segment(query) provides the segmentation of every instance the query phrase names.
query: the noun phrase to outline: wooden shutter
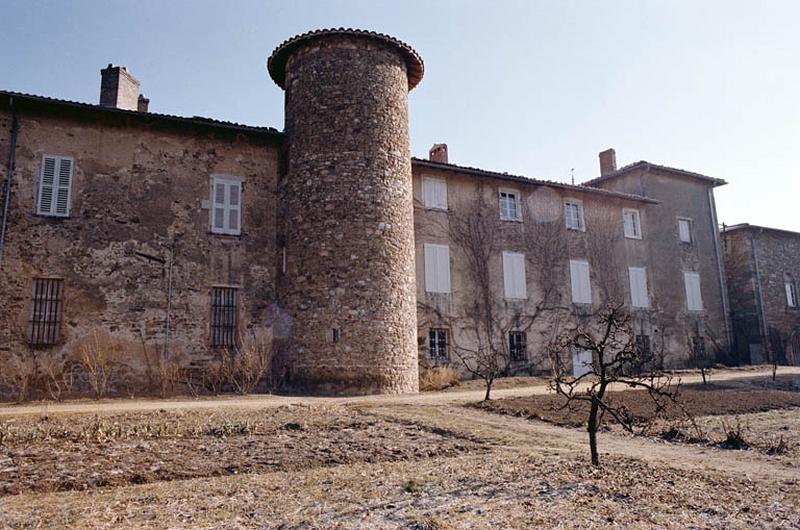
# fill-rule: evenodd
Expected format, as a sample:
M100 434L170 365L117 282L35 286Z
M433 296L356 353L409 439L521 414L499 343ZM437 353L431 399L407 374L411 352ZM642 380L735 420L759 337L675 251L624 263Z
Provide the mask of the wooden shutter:
M646 268L629 267L629 276L631 296L631 304L633 307L646 308L650 306L649 301L649 297L647 287Z
M641 236L639 217L638 211L634 210L623 210L624 228L624 233L625 237L639 239Z
M447 182L443 179L427 177L423 177L422 182L423 202L424 206L428 208L447 209Z
M570 272L571 280L572 300L574 303L587 304L592 304L589 270L589 265L587 261L570 260Z
M61 157L59 161L57 178L55 192L55 207L54 214L60 216L69 216L72 170L72 159Z
M700 287L700 275L696 272L684 272L684 279L687 304L687 308L691 311L699 311L703 310L703 306Z
M786 281L785 284L787 303L789 307L796 307L797 303L795 289L793 281Z
M682 242L691 243L691 221L684 219L678 219L679 237Z
M212 205L211 216L212 232L216 233L236 235L241 234L242 189L242 183L237 179L221 177L214 177L212 183Z
M449 252L449 247L445 245L425 244L424 247L425 272L425 287L427 292L431 292L446 293L450 292L450 275Z
M450 278L450 270L449 247L443 245L438 247L438 271L437 275L439 282L439 292L448 293L451 291Z
M503 252L504 291L506 299L527 299L525 271L525 259L523 254L508 252Z
M68 216L71 202L71 190L73 171L73 159L66 157L45 155L42 162L37 209L39 215Z

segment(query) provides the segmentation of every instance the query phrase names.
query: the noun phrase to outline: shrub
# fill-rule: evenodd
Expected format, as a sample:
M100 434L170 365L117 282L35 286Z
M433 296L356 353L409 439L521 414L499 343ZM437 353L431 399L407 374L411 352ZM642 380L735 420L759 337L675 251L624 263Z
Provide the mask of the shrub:
M766 449L767 454L774 455L781 455L788 454L790 451L789 445L785 439L781 435L777 440L773 440L770 444Z
M248 394L255 390L271 369L273 352L271 337L264 333L254 331L238 340L238 346L231 348L226 348L221 351L221 361L220 366L225 382L233 388L238 393L244 395Z
M95 399L99 399L106 396L119 368L119 356L121 348L119 342L114 339L106 332L94 328L88 336L84 337L79 344L78 350L79 354L78 362L86 373L89 384L93 390Z
M461 376L459 372L451 367L447 366L436 366L431 368L425 368L421 371L419 381L420 391L426 391L441 390L458 384L461 380Z
M36 376L36 361L34 356L25 356L18 354L12 354L10 358L0 367L0 378L2 382L16 397L17 402L22 402L28 399L30 394L31 386Z
M723 423L723 430L725 431L726 435L725 439L718 445L722 448L740 450L749 449L751 445L746 439L739 422L738 421L735 427Z

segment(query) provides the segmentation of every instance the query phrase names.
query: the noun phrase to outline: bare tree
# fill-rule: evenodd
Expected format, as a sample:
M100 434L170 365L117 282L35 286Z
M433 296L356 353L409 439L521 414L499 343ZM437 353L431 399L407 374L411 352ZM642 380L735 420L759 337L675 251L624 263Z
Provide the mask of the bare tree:
M548 346L553 370L552 389L565 399L564 408L575 402L587 402L589 406L587 425L592 465L600 466L597 444L597 432L604 414L608 414L621 426L629 432L646 431L661 414L668 403L676 401L677 387L670 376L659 372L652 372L645 374L628 374L627 366L639 364L642 351L636 347L629 312L620 304L607 304L591 318L587 325L580 325L563 333ZM615 402L609 392L612 385L619 385L647 392L655 406L655 414L647 420L636 418L623 403ZM593 359L591 369L582 375L575 376L569 368L571 363L567 362L575 351L590 351Z

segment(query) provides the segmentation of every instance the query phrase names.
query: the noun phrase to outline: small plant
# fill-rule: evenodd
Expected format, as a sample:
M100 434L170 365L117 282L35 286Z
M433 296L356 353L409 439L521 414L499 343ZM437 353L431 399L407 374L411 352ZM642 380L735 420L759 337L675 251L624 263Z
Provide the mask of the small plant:
M420 390L425 391L441 390L453 386L458 385L461 380L461 376L459 372L451 367L447 366L435 366L435 367L423 369L420 374L419 384Z
M11 392L15 395L18 403L26 401L29 397L32 384L36 376L36 361L35 356L31 355L25 356L18 354L12 354L0 369L0 376L4 385L10 388Z
M245 395L254 391L270 371L272 363L272 340L267 334L254 331L240 339L235 347L222 349L221 354L221 369L226 383L232 386L237 393Z
M404 489L407 493L418 493L422 491L423 487L421 483L413 479L409 479L405 484Z
M772 442L766 449L767 454L772 455L784 455L789 453L790 449L789 445L785 439L781 435L777 440L773 440Z
M106 396L118 370L119 366L118 360L121 348L119 342L115 340L106 332L95 329L81 341L78 349L79 353L78 362L86 373L88 381L93 391L96 400Z
M726 434L726 436L724 440L718 444L718 446L725 449L742 450L748 449L752 446L746 439L738 420L735 427L731 426L726 423L723 423L723 429Z
M254 430L254 425L252 421L248 420L232 421L234 420L226 420L219 425L212 425L207 428L206 433L208 435L222 438L230 436L251 434Z

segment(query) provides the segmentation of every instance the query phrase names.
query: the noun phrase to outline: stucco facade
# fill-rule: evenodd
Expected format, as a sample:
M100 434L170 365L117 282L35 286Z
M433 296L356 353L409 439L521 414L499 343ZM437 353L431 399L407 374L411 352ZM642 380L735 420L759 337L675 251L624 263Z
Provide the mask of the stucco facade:
M514 370L546 370L542 348L566 322L580 321L611 298L631 306L636 330L669 367L686 365L688 339L699 335L721 345L728 343L727 298L717 236L713 189L723 181L643 162L618 170L606 151L603 176L583 185L567 185L449 164L445 144L436 145L429 160L410 158L407 93L422 79L422 60L408 45L384 35L354 30L329 30L300 35L280 45L270 59L269 74L286 92L286 130L148 113L137 101L138 82L123 68L104 68L103 105L90 105L8 92L0 92L0 157L2 182L11 183L0 266L0 364L19 352L61 358L74 355L77 343L98 327L120 339L130 360L143 341L162 352L167 328L171 352L183 351L187 363L198 368L245 331L263 331L275 344L274 376L289 389L327 393L414 392L417 388L418 363L457 362L448 348L478 340L464 319L479 300L475 277L485 278L488 289L482 300L502 321L495 341L516 340ZM477 277L457 227L468 226L490 235ZM691 220L691 242L681 242L677 219ZM686 271L695 280L694 309L687 306ZM53 340L31 340L32 329L43 327ZM442 337L449 333L432 360L431 336ZM71 172L68 187L59 188L58 171ZM49 279L57 283L56 306L50 298Z

